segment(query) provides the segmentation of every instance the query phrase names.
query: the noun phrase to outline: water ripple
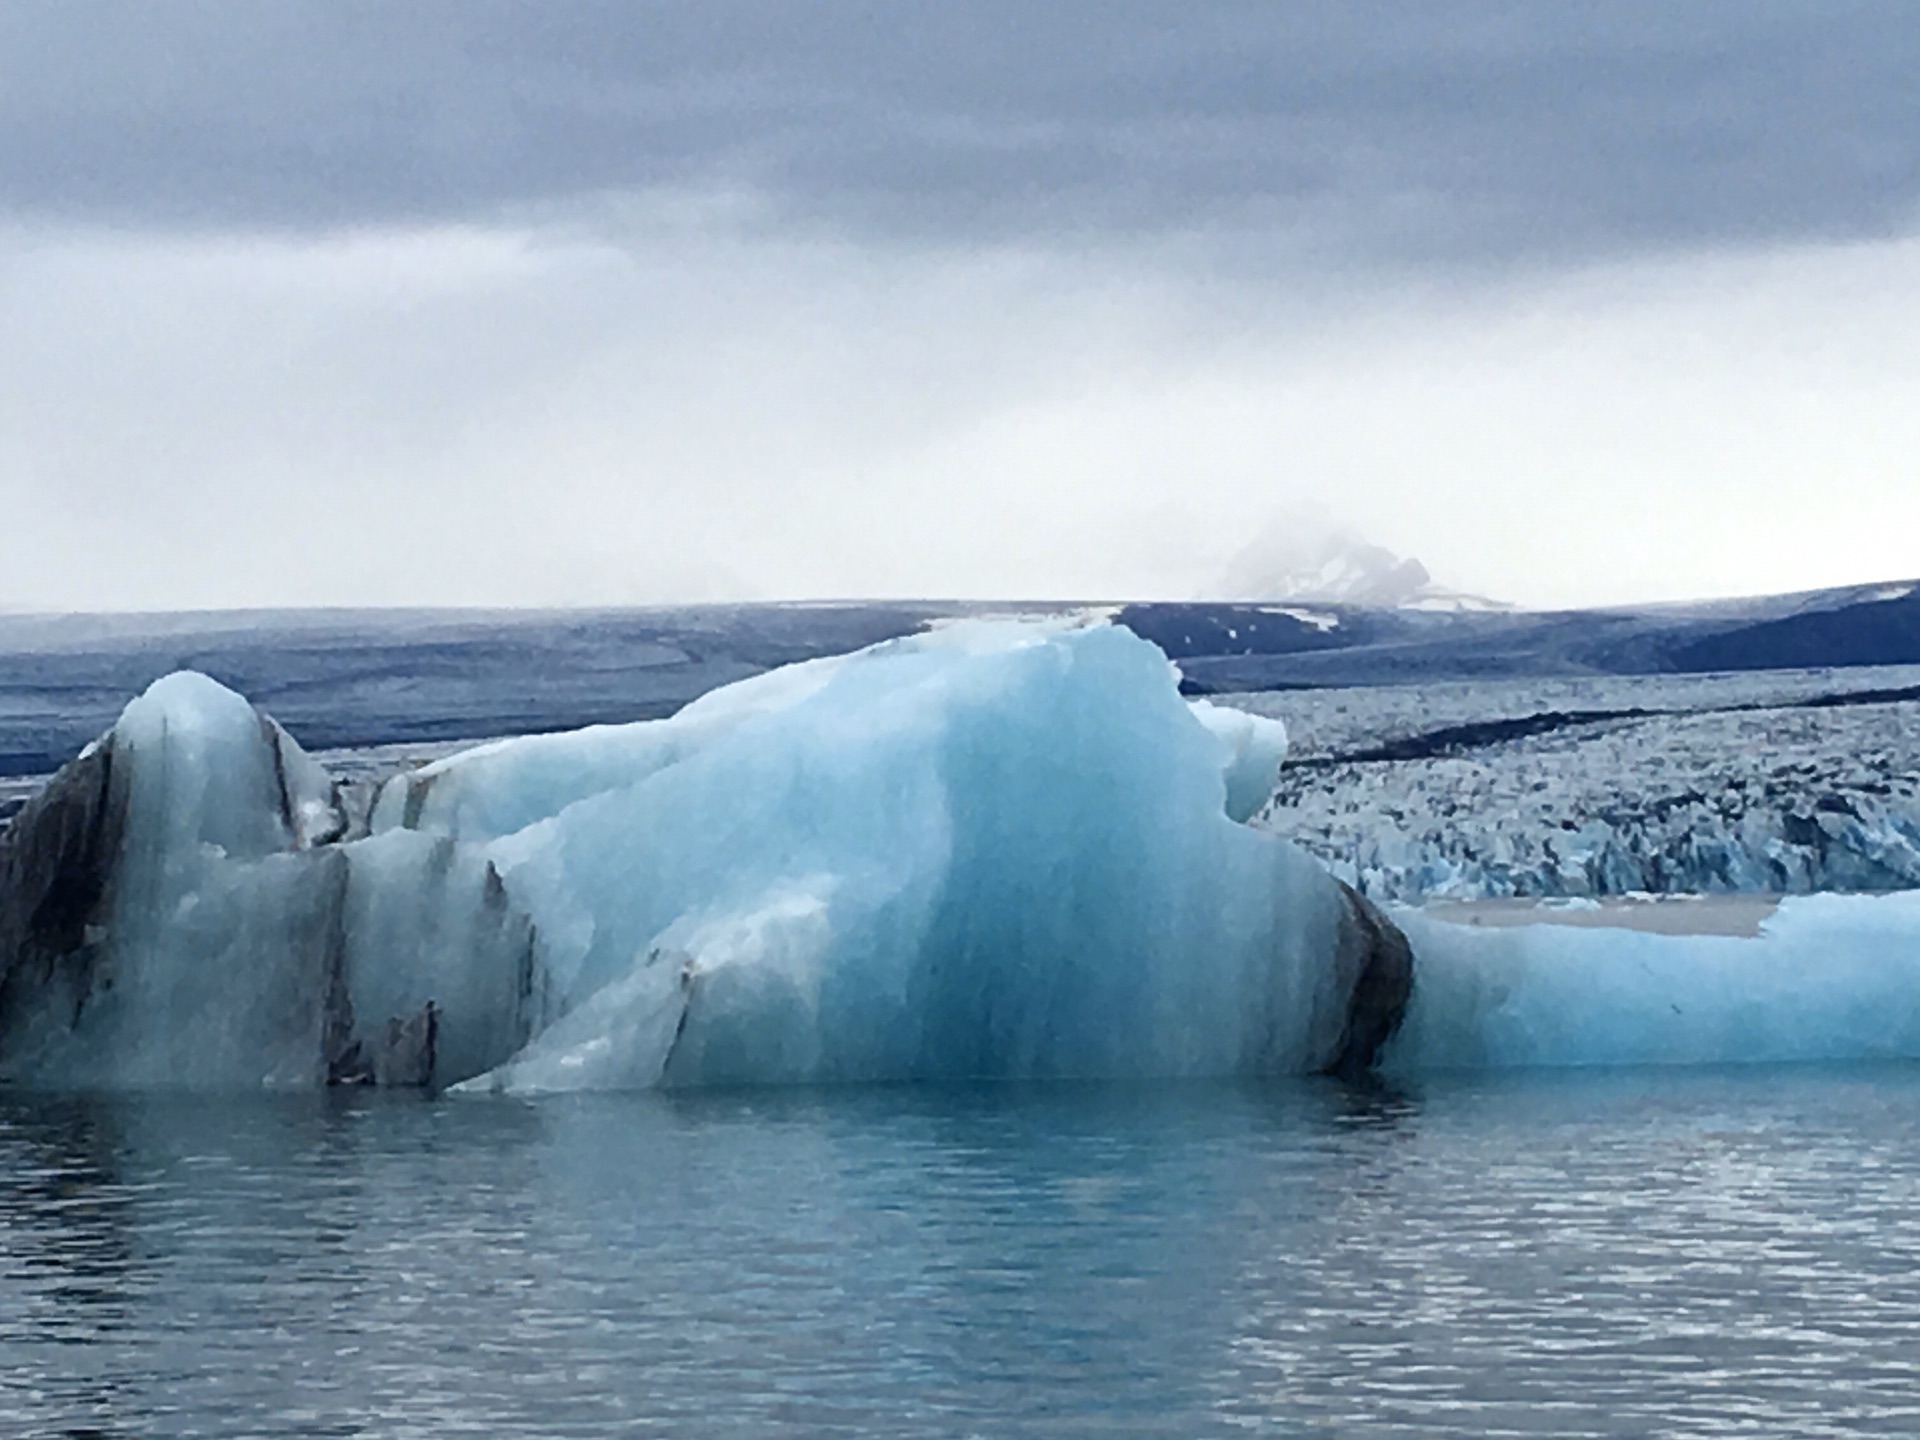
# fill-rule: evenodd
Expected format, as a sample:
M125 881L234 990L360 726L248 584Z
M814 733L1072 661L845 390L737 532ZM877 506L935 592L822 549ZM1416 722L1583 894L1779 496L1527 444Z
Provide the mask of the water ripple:
M0 1435L128 1436L641 1436L840 1435L1843 1436L1920 1434L1920 1380L1911 1361L1920 1282L1920 1071L1903 1068L1509 1078L1397 1094L1335 1087L890 1091L566 1098L537 1104L340 1095L227 1101L0 1096Z

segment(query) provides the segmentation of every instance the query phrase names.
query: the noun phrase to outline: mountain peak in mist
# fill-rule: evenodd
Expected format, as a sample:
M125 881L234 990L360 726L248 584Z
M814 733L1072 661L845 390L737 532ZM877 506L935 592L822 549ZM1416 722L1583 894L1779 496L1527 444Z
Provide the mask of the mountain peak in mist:
M1237 601L1332 604L1386 608L1445 609L1510 609L1509 604L1437 585L1420 559L1400 556L1346 528L1296 520L1274 524L1234 556L1223 583L1224 598Z

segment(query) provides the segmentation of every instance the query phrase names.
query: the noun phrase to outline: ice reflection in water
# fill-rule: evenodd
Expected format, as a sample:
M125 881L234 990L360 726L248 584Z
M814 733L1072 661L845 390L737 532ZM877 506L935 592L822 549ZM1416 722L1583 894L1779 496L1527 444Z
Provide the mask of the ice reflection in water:
M1905 1068L1519 1077L1397 1093L1308 1084L1274 1088L896 1090L570 1098L532 1104L340 1095L242 1100L0 1098L0 1434L13 1435L1125 1435L1905 1435L1920 1433L1920 1382L1911 1359L1920 1285L1920 1071Z

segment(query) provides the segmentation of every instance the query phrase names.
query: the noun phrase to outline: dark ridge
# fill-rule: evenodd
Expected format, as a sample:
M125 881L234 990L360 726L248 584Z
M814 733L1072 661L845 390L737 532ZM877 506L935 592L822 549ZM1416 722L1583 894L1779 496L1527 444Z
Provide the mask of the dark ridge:
M1178 690L1181 695L1191 698L1201 698L1214 695L1248 693L1269 693L1307 691L1326 688L1316 683L1307 681L1284 681L1262 686L1258 692L1250 692L1241 686L1213 683L1182 674L1178 683Z
M1564 712L1541 712L1526 716L1458 724L1387 742L1379 746L1335 756L1302 758L1288 763L1304 768L1431 759L1584 724L1676 714L1688 715L1712 712L1632 708L1626 709Z
M1910 594L1889 600L1863 601L1836 609L1815 611L1752 624L1678 644L1668 652L1673 667L1693 671L1742 670L1786 668L1870 666L1920 663L1920 588Z
M1226 656L1287 655L1310 651L1348 648L1374 638L1377 627L1352 611L1330 606L1303 606L1336 618L1338 623L1324 628L1266 606L1168 602L1127 605L1115 616L1117 622L1159 647L1171 659Z
M1785 708L1832 708L1858 705L1913 702L1920 699L1920 686L1911 686L1843 692L1810 698Z

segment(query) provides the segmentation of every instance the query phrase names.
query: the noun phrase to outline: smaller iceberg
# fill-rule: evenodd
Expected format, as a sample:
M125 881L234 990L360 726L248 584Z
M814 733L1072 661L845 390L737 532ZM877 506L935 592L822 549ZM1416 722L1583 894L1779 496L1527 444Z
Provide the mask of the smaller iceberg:
M1692 897L1661 902L1667 912L1697 911L1695 923L1651 927L1652 907L1631 902L1567 914L1542 906L1528 924L1480 925L1413 910L1394 910L1420 959L1418 985L1402 1026L1382 1058L1382 1069L1396 1075L1462 1069L1920 1059L1920 891L1875 896L1829 894L1785 898L1772 908L1749 897Z
M0 837L0 1078L53 1085L421 1084L516 1090L845 1080L1262 1075L1366 1068L1400 1019L1411 979L1411 957L1393 924L1288 842L1239 823L1265 802L1286 749L1282 726L1182 701L1164 655L1122 628L974 621L758 677L707 696L668 720L485 745L392 780L363 808L244 699L195 674L155 684Z

